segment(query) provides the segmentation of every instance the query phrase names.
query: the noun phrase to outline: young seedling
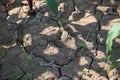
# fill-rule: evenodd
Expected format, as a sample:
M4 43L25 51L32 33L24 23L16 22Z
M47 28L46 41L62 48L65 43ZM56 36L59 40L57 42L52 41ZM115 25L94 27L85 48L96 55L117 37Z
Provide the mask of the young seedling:
M25 61L27 65L29 65L34 66L33 61L34 63L34 57L32 53L27 53L24 47L22 49L25 56L26 61Z
M108 33L106 43L106 51L107 57L107 61L109 61L112 55L112 50L113 40L120 35L120 23L115 23L112 27L110 31ZM120 63L120 59L117 60L112 62L110 69L111 70L115 68L117 65L119 61Z
M85 43L81 43L80 45L81 49L79 50L84 51L86 48L87 50L87 45Z
M89 70L88 68L84 68L82 72L84 73L82 74L86 74L90 71Z
M47 3L49 8L52 10L57 17L59 26L60 26L64 25L62 23L62 19L59 13L58 9L58 5L56 1L57 0L46 0Z
M58 22L60 30L61 32L62 30L61 40L64 41L65 41L68 36L67 37L68 33L68 32L64 30L65 29L61 26L63 26L63 22L58 10L58 5L56 1L57 0L46 0L47 3L49 8L52 10L57 17Z

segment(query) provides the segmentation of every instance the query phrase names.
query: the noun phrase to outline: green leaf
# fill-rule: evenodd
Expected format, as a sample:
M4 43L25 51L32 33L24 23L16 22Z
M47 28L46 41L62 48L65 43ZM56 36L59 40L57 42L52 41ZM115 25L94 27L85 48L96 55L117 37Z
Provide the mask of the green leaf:
M61 27L62 25L62 19L59 15L58 17L58 23Z
M120 58L116 60L116 62L120 62Z
M110 70L112 70L117 66L118 62L112 62L111 67L110 65Z
M85 43L81 43L80 45L81 49L79 50L84 51L86 48L87 50L87 45Z
M107 60L111 59L110 58L112 53L112 49L113 39L114 39L120 35L120 23L115 23L112 27L110 31L108 33L106 42L106 46Z
M27 80L32 80L33 74L32 73L28 73L25 75Z
M58 23L61 27L62 25L62 19L60 15L59 14L58 9L58 5L56 1L57 0L46 0L47 3L49 8L52 10L57 17Z
M85 73L86 75L89 71L89 69L85 68L83 70L84 75Z
M57 15L58 13L58 6L56 0L46 0L47 3L50 9Z

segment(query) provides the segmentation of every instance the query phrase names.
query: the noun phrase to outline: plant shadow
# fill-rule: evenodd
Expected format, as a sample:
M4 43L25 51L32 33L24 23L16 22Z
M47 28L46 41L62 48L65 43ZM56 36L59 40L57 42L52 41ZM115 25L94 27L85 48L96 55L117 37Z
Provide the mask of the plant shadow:
M25 80L24 79L25 74L29 73L29 72L33 74L33 78L35 78L40 75L41 78L44 72L49 71L54 74L57 78L62 78L60 77L65 76L73 79L73 80L77 78L78 80L81 79L89 80L92 78L95 80L100 79L98 78L104 79L108 79L108 75L106 67L108 65L109 68L109 65L105 62L106 60L105 47L105 41L109 27L107 27L109 22L110 21L118 17L119 16L109 15L105 15L101 12L95 9L98 5L101 5L101 2L97 1L93 2L86 2L79 4L79 2L75 1L75 2L67 0L65 1L65 3L64 0L58 2L60 7L61 6L60 9L64 9L65 10L60 10L60 13L63 19L63 26L65 30L69 33L68 38L65 42L60 40L61 31L60 33L59 28L59 27L56 19L50 9L46 6L45 2L41 1L39 5L37 9L35 9L36 13L36 16L30 17L29 17L27 13L29 11L27 10L28 6L22 6L19 8L13 8L14 13L10 14L12 10L9 11L9 16L6 21L10 24L15 26L14 31L18 30L17 31L18 38L22 35L30 34L32 38L32 43L30 46L26 46L25 49L28 55L29 54L33 54L31 55L35 58L30 61L35 61L30 63L34 65L32 66L25 63L26 59L25 54L22 49L20 40L18 40L18 43L13 47L10 46L8 49L1 46L0 47L1 52L6 54L5 55L1 57L1 61L3 67L7 60L8 64L15 63L12 65L16 65L18 69L17 72L22 71L22 73L20 77L21 80ZM84 67L85 68L89 68L89 72L85 75L83 72ZM84 51L83 49L82 51L82 46L79 45L82 44L86 44L87 46ZM47 65L46 67L46 64L51 63L49 62L53 61L52 65ZM6 40L8 40L13 37L9 36ZM10 27L10 29L12 32L13 28L14 27ZM108 4L110 5L107 1L104 5ZM6 73L1 75L5 77ZM53 66L53 65L57 65L59 67ZM4 42L2 45L6 45ZM86 6L85 4L90 4ZM41 3L44 5L40 5ZM119 51L119 47L117 50ZM4 72L3 69L2 72ZM11 41L12 42L13 38ZM2 42L4 41L3 39ZM117 44L119 43L114 43Z

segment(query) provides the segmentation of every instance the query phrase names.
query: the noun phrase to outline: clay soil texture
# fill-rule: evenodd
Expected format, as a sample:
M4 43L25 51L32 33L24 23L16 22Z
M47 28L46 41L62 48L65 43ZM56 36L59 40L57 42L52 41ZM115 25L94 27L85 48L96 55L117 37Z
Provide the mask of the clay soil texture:
M63 20L63 26L64 30L68 32L67 38L63 42L61 39L61 35L62 33L59 28L55 14L51 11L44 0L34 0L33 7L33 12L30 17L29 11L29 7L26 0L16 0L14 4L12 5L8 11L4 12L0 11L0 76L0 80L120 80L120 65L118 64L117 68L109 72L110 64L112 62L106 63L106 47L105 43L107 36L107 34L111 27L115 22L120 22L120 16L116 13L110 13L107 9L116 9L116 6L120 4L119 0L112 4L109 0L57 0L59 12ZM120 58L120 54L115 54L120 52L120 39L118 38L114 41L113 50L114 54L111 56L111 61L117 60L116 59ZM0 10L1 10L4 5L0 4Z

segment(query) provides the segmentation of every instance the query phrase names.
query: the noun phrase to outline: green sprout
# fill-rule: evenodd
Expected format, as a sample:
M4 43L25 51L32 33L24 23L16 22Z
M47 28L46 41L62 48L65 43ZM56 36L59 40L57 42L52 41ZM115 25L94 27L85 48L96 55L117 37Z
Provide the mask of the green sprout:
M112 27L110 31L108 33L106 43L106 51L107 57L107 61L109 61L112 55L112 50L113 40L120 35L120 23L115 23ZM110 67L110 71L111 70L113 69L117 66L118 62L120 62L120 59L115 60L117 61L113 61Z
M84 68L82 72L85 74L86 74L90 71L89 70L88 68Z
M62 26L62 19L59 13L58 9L58 5L56 1L57 0L46 0L47 3L49 8L53 11L56 16L57 16L58 22L59 25Z
M82 51L84 51L87 47L88 46L84 43L82 43L80 44L81 50Z

